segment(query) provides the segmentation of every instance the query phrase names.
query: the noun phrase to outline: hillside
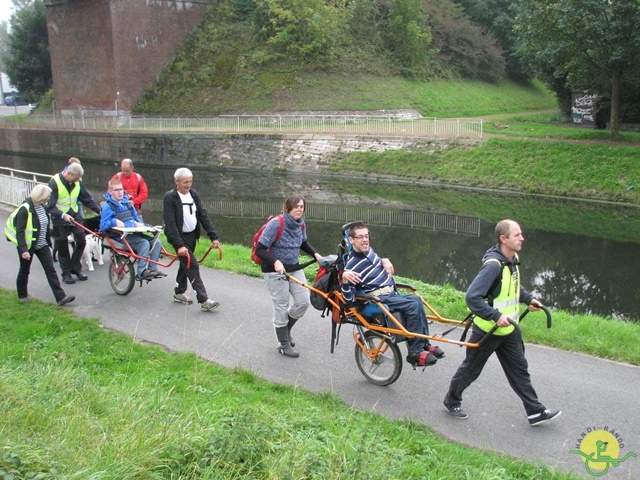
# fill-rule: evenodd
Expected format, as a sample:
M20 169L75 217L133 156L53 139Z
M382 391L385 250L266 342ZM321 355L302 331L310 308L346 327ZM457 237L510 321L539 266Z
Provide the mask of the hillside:
M135 109L137 113L172 115L211 115L273 111L334 111L414 109L425 116L460 117L555 108L554 97L539 83L526 85L504 81L504 63L494 42L473 26L449 0L422 2L426 14L414 21L425 29L418 40L424 44L422 57L411 58L398 41L393 42L389 33L391 21L383 22L379 10L375 15L365 10L379 3L369 0L354 2L358 11L323 12L324 22L288 25L277 28L264 20L261 24L255 11L241 10L237 4L256 6L253 1L237 1L222 2L206 14L199 28L184 43L174 59L146 90ZM305 40L297 39L295 33L303 30ZM385 12L386 18L392 19L393 12ZM394 31L399 37L407 33Z

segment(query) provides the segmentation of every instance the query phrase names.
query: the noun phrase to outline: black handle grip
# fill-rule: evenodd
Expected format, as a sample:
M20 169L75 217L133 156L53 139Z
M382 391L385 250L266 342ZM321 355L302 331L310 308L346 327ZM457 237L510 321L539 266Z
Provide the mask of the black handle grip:
M550 313L546 306L540 306L539 308L546 314L547 324L547 328L551 328L552 324L551 314ZM519 318L519 321L522 321L527 314L528 314L530 310L526 309L527 310L523 311Z

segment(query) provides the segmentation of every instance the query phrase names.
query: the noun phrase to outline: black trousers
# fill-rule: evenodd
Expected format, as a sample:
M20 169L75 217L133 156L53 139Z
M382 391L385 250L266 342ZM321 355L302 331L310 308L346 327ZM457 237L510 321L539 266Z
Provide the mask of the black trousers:
M520 329L516 328L513 333L504 336L492 335L478 348L467 347L465 359L459 367L451 380L449 390L445 398L444 402L455 407L461 405L463 392L470 384L478 378L490 356L495 352L511 387L521 400L528 416L542 412L546 408L539 400L531 382L527 361L524 354L524 346ZM486 334L474 325L469 341L471 343L478 343Z
M63 276L81 272L82 268L81 260L86 244L86 238L85 231L77 226L74 225L70 226L56 226L53 231L56 251L58 252L58 259ZM75 244L72 252L70 256L68 238L69 234L73 234Z
M187 280L190 282L196 294L197 302L202 303L206 301L208 297L205 287L200 275L199 264L196 257L193 253L196 247L197 239L195 232L186 233L182 232L181 236L187 247L188 251L188 256L179 256L180 267L176 277L176 282L175 293L180 294L185 293L188 285ZM187 268L188 258L190 258L190 264Z
M18 298L26 298L28 295L28 281L32 259L37 256L44 270L47 280L57 302L61 300L65 297L65 292L61 287L57 273L54 266L51 251L48 245L32 252L29 261L20 257L20 266L16 283Z

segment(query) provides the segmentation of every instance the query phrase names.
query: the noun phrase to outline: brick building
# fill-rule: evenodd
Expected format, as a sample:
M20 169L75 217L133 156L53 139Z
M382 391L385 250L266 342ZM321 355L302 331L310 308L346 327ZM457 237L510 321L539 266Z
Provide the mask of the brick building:
M182 40L196 28L206 8L205 2L194 3L175 0L45 0L54 92L56 101L55 109L60 112L92 111L107 115L121 114L130 110L137 101L147 83L152 82L163 68L173 57Z

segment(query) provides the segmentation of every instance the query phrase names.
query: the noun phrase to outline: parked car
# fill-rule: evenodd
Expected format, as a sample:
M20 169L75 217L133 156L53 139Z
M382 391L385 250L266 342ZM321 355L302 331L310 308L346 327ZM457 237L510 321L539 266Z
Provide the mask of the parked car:
M16 95L14 96L7 96L5 99L5 105L8 106L18 106L29 105L29 103L25 101L23 97Z

